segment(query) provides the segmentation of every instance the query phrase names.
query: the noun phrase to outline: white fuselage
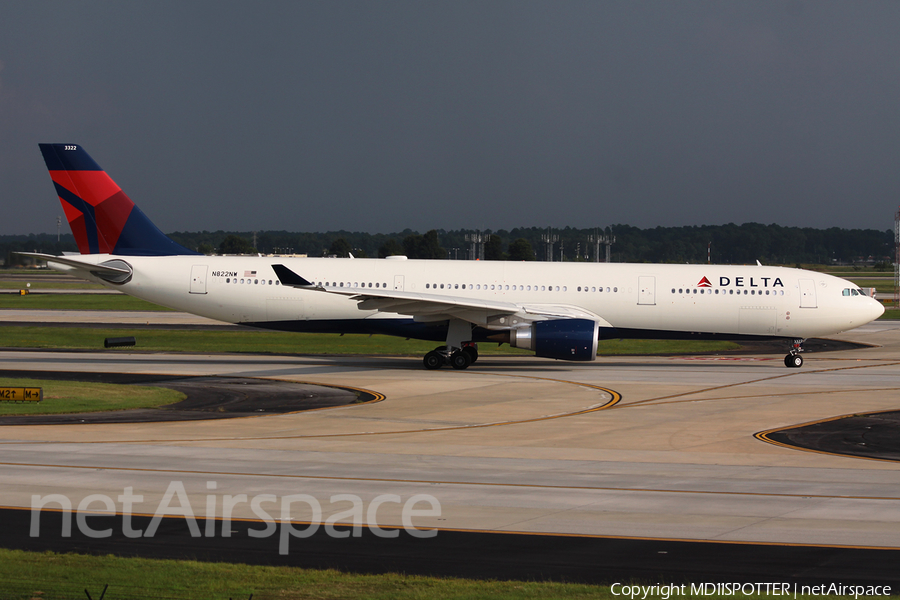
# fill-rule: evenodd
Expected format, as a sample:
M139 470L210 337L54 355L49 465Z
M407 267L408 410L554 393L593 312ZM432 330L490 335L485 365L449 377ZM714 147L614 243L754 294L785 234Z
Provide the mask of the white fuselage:
M158 257L87 255L79 258L96 264L116 258L131 264L133 275L126 284L112 284L96 279L110 287L167 307L231 323L246 323L265 328L269 324L301 331L364 331L377 320L412 320L409 315L358 309L359 302L346 295L280 285L271 265L280 263L310 282L330 288L361 290L390 290L529 305L572 307L596 316L602 331L617 332L610 337L670 337L674 334L710 333L726 336L754 336L805 338L829 335L860 326L880 316L884 310L878 302L859 293L856 285L826 274L791 268L759 266L520 262L224 256L174 256Z

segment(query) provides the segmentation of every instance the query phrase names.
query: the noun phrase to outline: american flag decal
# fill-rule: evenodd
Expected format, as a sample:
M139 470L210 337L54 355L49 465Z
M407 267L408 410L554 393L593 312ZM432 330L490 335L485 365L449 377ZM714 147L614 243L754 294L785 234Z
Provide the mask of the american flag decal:
M253 270L254 271L245 271L244 273L244 277L254 277L257 275L257 271Z

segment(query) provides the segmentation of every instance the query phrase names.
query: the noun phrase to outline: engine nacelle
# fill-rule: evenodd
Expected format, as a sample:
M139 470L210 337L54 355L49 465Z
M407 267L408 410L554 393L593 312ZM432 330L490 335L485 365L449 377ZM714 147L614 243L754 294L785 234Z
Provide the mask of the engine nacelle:
M599 323L589 319L554 319L534 322L530 327L510 330L510 345L514 347L533 350L536 356L556 359L578 361L590 361L596 359Z

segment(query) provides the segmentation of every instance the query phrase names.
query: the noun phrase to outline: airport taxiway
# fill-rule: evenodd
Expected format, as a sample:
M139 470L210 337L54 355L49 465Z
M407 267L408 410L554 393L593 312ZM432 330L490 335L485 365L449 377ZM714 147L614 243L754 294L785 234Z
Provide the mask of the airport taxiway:
M202 516L208 494L308 494L320 500L324 519L346 507L329 504L333 494L357 494L365 503L384 493L407 498L426 493L440 501L440 516L416 518L415 526L448 529L710 541L885 548L900 548L900 463L844 457L780 447L754 438L757 432L848 414L897 409L900 402L900 324L877 322L843 335L845 339L873 344L873 348L808 355L803 369L785 369L780 356L600 358L596 363L576 364L531 358L483 357L467 371L423 371L420 359L364 357L280 357L276 356L0 351L0 370L108 371L176 375L249 377L359 388L384 394L382 402L285 415L179 423L22 426L0 428L0 506L29 507L32 495L64 494L75 504L91 494L120 495L127 485L143 496L144 509L152 513L173 480L182 481L196 515ZM401 525L400 504L389 503L376 513L379 525ZM301 503L292 507L292 519L309 520L312 514ZM246 504L235 509L235 517L255 517Z

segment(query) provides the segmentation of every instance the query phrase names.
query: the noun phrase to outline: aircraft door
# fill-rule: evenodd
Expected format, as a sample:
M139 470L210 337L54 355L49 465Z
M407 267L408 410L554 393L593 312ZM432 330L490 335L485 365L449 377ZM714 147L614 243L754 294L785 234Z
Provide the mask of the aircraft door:
M404 291L404 275L394 275L394 291Z
M639 292L638 305L655 305L655 276L640 276L638 286Z
M193 265L191 271L190 294L206 294L207 290L206 286L208 265Z
M800 295L800 308L817 308L817 303L815 285L814 281L810 279L799 279Z

